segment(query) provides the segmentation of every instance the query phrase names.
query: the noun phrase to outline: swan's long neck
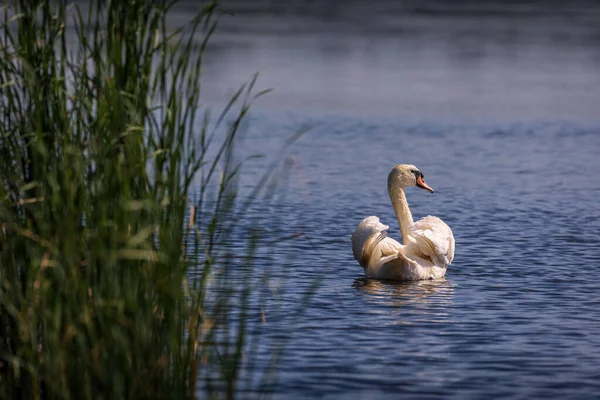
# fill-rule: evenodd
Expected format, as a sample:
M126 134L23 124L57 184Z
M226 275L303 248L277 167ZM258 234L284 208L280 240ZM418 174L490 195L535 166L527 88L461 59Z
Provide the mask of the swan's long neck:
M413 224L413 220L412 216L405 194L403 187L390 187L389 190L389 194L401 231L403 244L406 245L408 244L408 227Z

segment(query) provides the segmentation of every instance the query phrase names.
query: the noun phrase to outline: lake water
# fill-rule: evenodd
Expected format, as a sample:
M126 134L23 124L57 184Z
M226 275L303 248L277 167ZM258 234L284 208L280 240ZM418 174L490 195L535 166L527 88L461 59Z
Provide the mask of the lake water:
M284 156L288 172L265 224L273 237L299 234L299 238L277 244L263 261L272 269L292 263L285 273L273 272L274 280L285 289L280 297L280 309L265 312L264 335L274 345L291 334L279 367L275 398L334 398L355 399L408 398L597 398L600 388L600 59L598 9L581 2L561 10L531 10L527 4L503 10L402 10L389 14L376 8L365 15L301 15L286 8L277 15L244 13L225 23L209 52L204 98L213 105L222 104L238 85L256 71L260 71L259 87L276 89L254 106L242 152L275 154L285 138L304 125L312 127ZM388 169L399 162L417 164L436 193L410 188L406 193L415 219L430 214L443 218L455 232L456 255L445 280L404 283L367 281L351 252L350 235L363 217L377 214L390 228L390 237L401 237L386 191ZM306 290L321 276L322 280L308 308L301 314L295 312ZM251 182L267 161L253 161L243 170L243 182ZM270 359L265 355L258 363L266 366Z

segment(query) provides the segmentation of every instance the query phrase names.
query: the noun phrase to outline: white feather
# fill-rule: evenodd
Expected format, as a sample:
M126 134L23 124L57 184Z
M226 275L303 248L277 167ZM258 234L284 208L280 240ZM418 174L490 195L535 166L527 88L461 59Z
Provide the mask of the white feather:
M433 216L426 216L409 227L408 230L410 238L416 243L423 254L430 257L437 266L444 268L452 262L454 258L454 250L455 244L453 234L450 228L440 218Z

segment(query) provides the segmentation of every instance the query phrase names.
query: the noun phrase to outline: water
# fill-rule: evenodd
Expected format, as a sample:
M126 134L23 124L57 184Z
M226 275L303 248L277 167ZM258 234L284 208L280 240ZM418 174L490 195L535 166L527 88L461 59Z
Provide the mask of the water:
M274 390L276 398L593 398L600 392L600 210L597 203L600 196L600 117L600 62L599 29L592 22L599 10L581 1L564 12L532 8L526 3L515 3L504 11L415 12L397 11L397 15L356 16L357 26L349 16L333 14L332 23L298 14L241 14L216 37L207 69L206 97L214 104L221 104L238 84L257 69L261 71L260 85L277 89L255 106L243 152L274 154L286 137L305 124L313 129L291 148L286 160L289 174L265 224L273 235L303 235L298 239L277 244L265 262L272 268L292 261L284 275L274 272L274 281L286 288L280 298L281 310L267 310L263 329L267 339L275 344L292 333L279 366L279 383ZM415 163L436 191L433 195L415 188L406 192L415 219L430 214L443 218L454 231L457 253L445 280L408 283L367 281L351 252L350 235L363 217L376 214L390 227L390 237L401 237L386 191L386 173L395 163ZM320 277L324 277L309 307L302 315L294 312L304 292ZM244 179L252 179L265 165L257 160L243 170Z
M600 181L594 173L600 166L595 155L600 143L599 130L566 123L531 123L523 125L451 127L447 125L415 125L337 117L326 120L294 148L297 168L290 179L299 186L289 190L275 230L284 236L303 231L310 239L309 244L301 239L277 247L275 263L284 261L293 254L295 259L286 279L290 309L317 276L326 275L309 309L301 318L283 313L273 316L272 335L294 332L281 363L279 393L283 399L292 394L302 398L327 395L357 398L380 398L383 393L411 397L518 397L591 398L600 388L600 340L596 334L600 326L600 301L597 291L600 274L600 222L597 199L600 194ZM391 226L390 235L400 237L386 192L386 173L395 162L415 162L436 190L433 195L415 188L406 193L415 218L430 214L442 217L453 229L456 240L456 256L444 281L397 284L363 280L361 268L352 257L349 237L359 220L374 213Z

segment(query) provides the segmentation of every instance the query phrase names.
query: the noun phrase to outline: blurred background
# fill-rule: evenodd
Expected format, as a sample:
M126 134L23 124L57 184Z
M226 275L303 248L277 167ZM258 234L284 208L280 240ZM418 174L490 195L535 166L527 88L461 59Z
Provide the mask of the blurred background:
M595 119L600 101L598 65L600 61L600 4L592 1L443 1L439 0L387 1L326 0L318 1L255 1L225 0L221 5L233 15L223 18L211 45L207 68L206 93L212 99L224 101L229 93L222 90L236 88L244 77L256 71L261 72L260 85L277 89L260 104L280 109L308 112L344 112L455 119L565 117ZM195 8L195 1L181 3L181 17L187 16L186 7Z

